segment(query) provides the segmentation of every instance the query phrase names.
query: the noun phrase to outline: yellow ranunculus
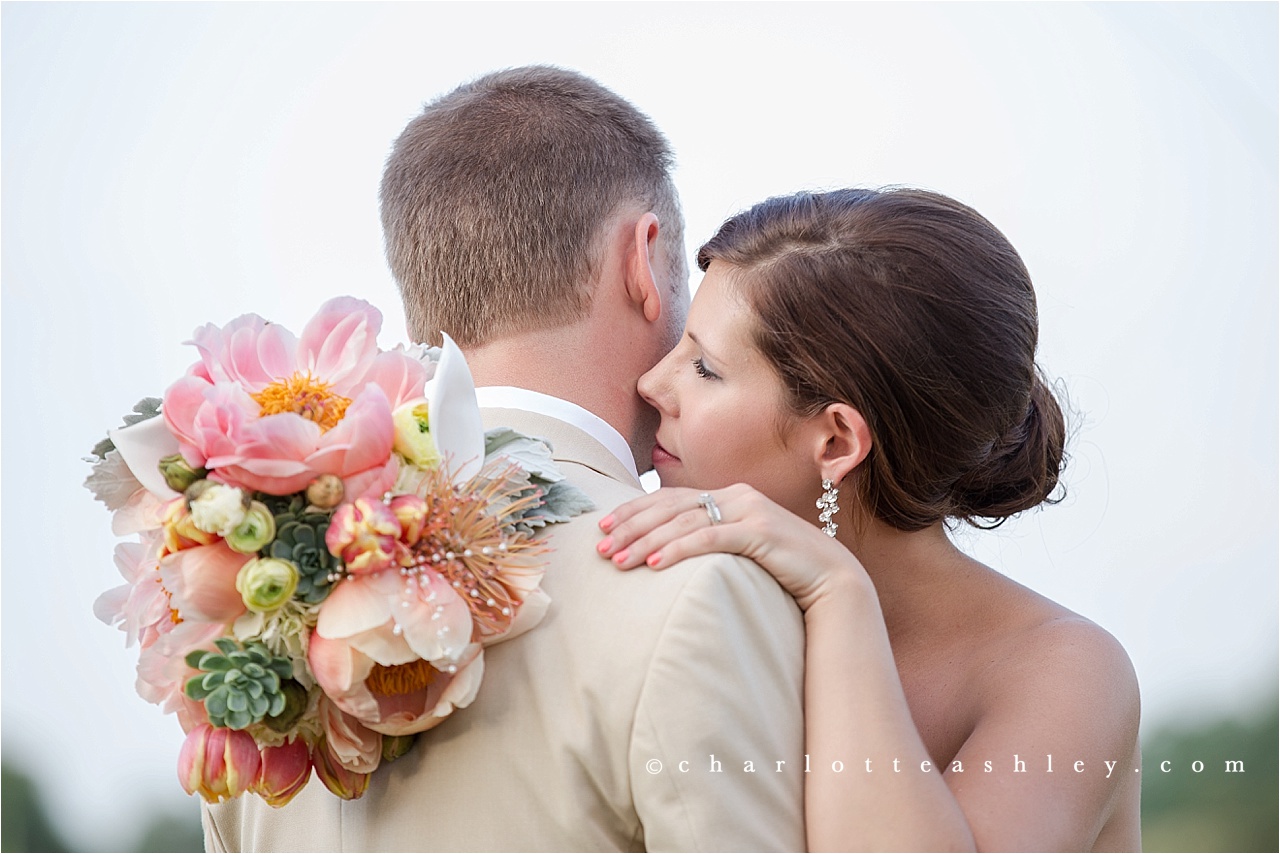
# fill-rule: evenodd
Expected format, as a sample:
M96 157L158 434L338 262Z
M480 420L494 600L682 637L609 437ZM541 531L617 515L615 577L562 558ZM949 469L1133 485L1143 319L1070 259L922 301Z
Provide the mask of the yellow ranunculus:
M438 466L441 461L441 456L430 431L428 404L424 402L415 404L408 403L398 408L393 414L393 421L395 430L394 449L412 463L423 468L432 468Z

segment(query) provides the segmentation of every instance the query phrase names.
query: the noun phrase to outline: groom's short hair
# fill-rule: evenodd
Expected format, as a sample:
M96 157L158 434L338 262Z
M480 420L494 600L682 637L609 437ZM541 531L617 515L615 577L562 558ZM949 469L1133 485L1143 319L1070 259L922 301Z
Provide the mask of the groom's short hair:
M560 326L581 319L590 307L591 285L600 271L609 219L630 204L657 213L674 277L684 271L683 228L678 199L670 174L674 159L669 144L651 120L626 101L582 74L548 66L531 66L487 74L429 103L397 138L385 168L380 192L387 259L400 287L411 335L417 341L439 343L439 330L447 331L461 346L476 346L514 331Z

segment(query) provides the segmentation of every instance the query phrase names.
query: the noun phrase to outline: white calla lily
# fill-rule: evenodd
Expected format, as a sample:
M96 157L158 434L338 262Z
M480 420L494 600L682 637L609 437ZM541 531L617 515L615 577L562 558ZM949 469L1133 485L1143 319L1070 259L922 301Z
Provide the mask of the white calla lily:
M473 377L461 351L448 335L444 333L441 357L433 377L426 386L431 433L455 483L462 483L474 477L484 465L484 429L477 401Z
M159 468L160 459L179 452L179 445L162 416L151 418L127 427L109 430L108 435L129 468L140 484L153 494L164 499L176 497L179 493L170 488Z

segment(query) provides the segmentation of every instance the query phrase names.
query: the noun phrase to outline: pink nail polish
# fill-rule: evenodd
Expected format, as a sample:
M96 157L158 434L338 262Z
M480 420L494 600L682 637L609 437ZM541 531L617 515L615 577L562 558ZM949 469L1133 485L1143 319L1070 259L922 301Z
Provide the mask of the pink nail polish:
M656 567L661 561L662 557L660 553L655 552L648 557L646 561L646 564L651 567Z
M612 546L612 537L606 537L597 544L597 549L600 554L607 555Z
M598 524L603 531L607 532L612 528L615 523L615 519L612 513L610 514L600 520Z
M614 555L612 559L616 564L621 565L627 561L629 554L629 549L623 549L623 550Z

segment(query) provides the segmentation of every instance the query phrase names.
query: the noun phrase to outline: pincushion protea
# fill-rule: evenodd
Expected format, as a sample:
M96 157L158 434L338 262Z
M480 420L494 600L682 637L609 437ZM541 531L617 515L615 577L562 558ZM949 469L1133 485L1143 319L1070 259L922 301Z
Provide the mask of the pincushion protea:
M427 470L417 493L393 497L377 516L385 526L387 515L394 521L396 563L376 572L353 573L337 584L323 606L310 644L309 663L318 683L333 702L371 729L387 735L404 735L427 730L473 699L483 668L482 644L508 636L518 613L538 588L543 572L540 559L548 547L507 524L539 499L530 495L505 505L501 516L490 512L513 495L508 483L510 466L490 466L458 485L441 469ZM363 542L382 559L391 549L379 537L360 538L353 510L352 532L336 534L338 515L329 533L331 550L341 552L348 565L363 565L348 551Z

